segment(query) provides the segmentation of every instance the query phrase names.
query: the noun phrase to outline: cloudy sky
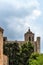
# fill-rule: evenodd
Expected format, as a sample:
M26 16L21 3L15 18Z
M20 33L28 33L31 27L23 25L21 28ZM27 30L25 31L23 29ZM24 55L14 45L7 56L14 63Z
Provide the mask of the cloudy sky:
M43 52L43 0L0 0L0 27L4 28L4 35L8 37L9 40L24 40L24 33L28 30L29 26L32 31L33 32L35 33L35 38L38 36L42 37L41 38L41 52Z

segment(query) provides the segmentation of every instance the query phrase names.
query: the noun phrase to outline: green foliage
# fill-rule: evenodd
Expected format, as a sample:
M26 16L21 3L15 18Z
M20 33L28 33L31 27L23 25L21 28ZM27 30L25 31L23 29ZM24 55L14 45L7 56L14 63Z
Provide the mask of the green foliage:
M4 52L3 53L9 57L9 65L18 65L19 64L19 60L20 56L19 58L20 54L20 50L19 46L17 42L12 43L14 44L10 43L4 44L4 48L3 46L4 50Z
M13 61L13 65L19 65L19 61L20 55L20 50L19 46L17 42L15 42L12 47L12 51L13 55L12 57Z
M27 62L29 59L34 50L34 49L33 45L29 42L24 43L20 48L17 42L12 43L14 44L10 43L5 44L3 48L4 48L4 54L6 54L9 58L9 65L27 65Z
M21 46L20 60L22 65L27 65L27 62L31 55L34 50L34 49L31 43L29 42L27 42Z
M3 49L4 52L3 53L9 57L9 65L43 65L43 54L33 53L34 49L34 48L30 42L28 42L24 43L19 49L19 46L17 42L13 43L14 44L10 43L4 44L3 48L4 50Z
M43 65L43 55L42 54L34 53L33 53L28 61L28 65Z

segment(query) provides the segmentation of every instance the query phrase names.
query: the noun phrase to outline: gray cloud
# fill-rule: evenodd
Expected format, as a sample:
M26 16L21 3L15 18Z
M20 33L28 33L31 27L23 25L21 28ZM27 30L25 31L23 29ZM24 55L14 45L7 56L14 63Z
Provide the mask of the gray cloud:
M40 8L43 10L42 7L43 6L43 2L41 3L42 6L40 6L40 3L38 2L38 0L0 0L0 25L2 28L4 28L4 36L7 36L8 37L8 40L23 40L24 39L24 34L27 30L28 29L28 25L31 29L33 31L37 37L37 35L41 36L41 52L43 51L42 47L43 48L43 44L42 43L43 43L43 33L42 32L43 32L42 28L43 28L43 23L42 22L43 22L43 13L42 13L42 16L40 16L40 13L41 11L40 11ZM39 14L38 13L36 14L36 11L38 11L39 12ZM35 10L35 13L33 12ZM37 16L37 14L39 15ZM41 2L41 1L40 1ZM43 11L42 12L43 12ZM40 17L39 16L40 16Z
M32 19L31 19L33 17L32 12L34 9L37 9L38 5L37 3L35 3L35 1L33 0L33 4L32 4L32 0L31 1L28 1L28 0L27 1L25 0L25 3L23 1L20 1L19 0L17 1L15 0L15 3L13 3L14 2L14 0L10 2L10 1L6 1L4 0L4 2L1 2L1 4L0 4L0 26L4 28L5 32L4 32L4 35L6 35L9 39L18 39L19 40L20 39L20 40L23 40L23 34L24 34L25 30L28 26L32 25L34 27L34 20L33 21L31 21ZM25 17L28 17L27 19ZM29 2L31 3L29 4ZM21 3L23 3L21 4ZM19 6L17 7L17 6ZM31 17L29 18L29 17ZM17 2L17 3L16 2ZM16 4L15 3L16 3ZM35 4L34 3L35 3ZM15 4L15 5L14 5ZM29 5L28 4L29 4ZM17 6L16 6L17 5ZM36 18L36 17L35 17ZM30 20L31 19L31 20ZM28 20L28 21L27 20ZM29 22L30 21L30 22Z

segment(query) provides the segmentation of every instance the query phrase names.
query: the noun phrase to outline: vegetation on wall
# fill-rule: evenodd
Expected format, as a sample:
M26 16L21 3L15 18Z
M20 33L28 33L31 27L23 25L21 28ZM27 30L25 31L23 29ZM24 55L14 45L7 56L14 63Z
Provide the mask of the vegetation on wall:
M3 53L8 56L9 60L9 65L43 65L43 54L34 53L34 49L33 45L29 42L24 43L20 48L19 44L16 42L12 43L14 44L10 43L4 44L4 48L3 46L4 50L3 49L4 52Z
M34 53L34 50L33 45L29 42L27 42L21 46L20 60L22 65L27 65L27 62L30 57L32 53L33 51Z

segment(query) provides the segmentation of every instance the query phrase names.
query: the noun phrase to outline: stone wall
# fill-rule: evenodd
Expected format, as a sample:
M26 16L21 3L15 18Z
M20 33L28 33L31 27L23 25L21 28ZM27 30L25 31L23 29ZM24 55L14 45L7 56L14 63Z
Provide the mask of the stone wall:
M3 65L9 65L8 62L8 57L5 55L3 55Z

